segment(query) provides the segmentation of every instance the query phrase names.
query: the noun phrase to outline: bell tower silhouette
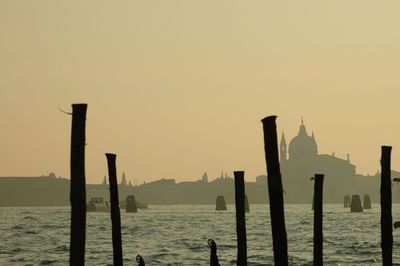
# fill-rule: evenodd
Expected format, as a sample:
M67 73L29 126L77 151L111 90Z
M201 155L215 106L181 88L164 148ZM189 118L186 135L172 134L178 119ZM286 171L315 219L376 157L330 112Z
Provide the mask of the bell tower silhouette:
M280 162L285 162L287 159L287 146L284 133L282 133L282 135L280 145Z

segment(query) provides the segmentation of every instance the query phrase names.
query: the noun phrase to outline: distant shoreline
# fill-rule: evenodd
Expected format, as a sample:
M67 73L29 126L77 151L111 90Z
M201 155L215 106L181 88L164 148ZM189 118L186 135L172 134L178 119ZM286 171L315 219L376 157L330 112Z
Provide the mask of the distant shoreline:
M234 180L229 177L221 177L211 181L203 180L176 183L174 179L162 179L137 186L128 185L124 183L118 185L119 194L119 198L121 202L125 200L127 196L134 195L136 199L149 205L214 205L218 195L223 195L227 204L234 204ZM37 207L41 206L46 207L66 207L70 206L70 180L65 178L58 178L54 176L43 176L39 177L0 177L0 207ZM267 187L266 176L258 176L255 182L245 182L245 189L249 199L250 204L268 204L268 191ZM93 197L100 197L109 198L109 185L104 184L86 184L86 198L88 202ZM311 204L312 195L304 193L300 191L293 193L284 193L285 200L285 204ZM371 183L371 186L359 189L353 193L362 196L367 193L371 196L372 203L379 203L379 186L375 185ZM341 192L333 196L328 193L324 194L324 203L343 204L343 198L345 195ZM393 186L393 202L400 202L400 190L397 186ZM369 179L374 180L378 181L377 177L369 177ZM311 186L310 181L304 186Z

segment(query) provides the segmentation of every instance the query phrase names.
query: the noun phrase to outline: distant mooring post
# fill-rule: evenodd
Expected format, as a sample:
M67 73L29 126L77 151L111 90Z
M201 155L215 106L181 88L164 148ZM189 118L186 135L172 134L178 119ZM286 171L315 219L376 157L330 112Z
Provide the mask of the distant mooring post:
M324 174L315 174L314 178L314 242L313 261L313 265L319 266L323 264L323 231L322 226L323 218L323 188Z
M86 210L86 198L85 165L85 132L86 118L87 104L72 104L72 119L71 142L70 166L71 178L70 192L71 212L70 255L70 266L77 266L84 265L85 259L85 244Z
M393 243L392 228L392 202L391 179L391 146L381 146L381 185L380 192L381 214L381 239L382 257L382 261L383 265L392 265L392 247Z
M214 240L209 238L207 242L209 246L211 251L210 254L210 266L220 266L217 254L217 246Z
M235 187L235 196L236 218L237 244L237 265L242 266L247 265L247 251L246 234L245 211L245 196L244 175L244 171L234 171Z
M393 225L395 229L399 228L400 226L400 221L395 221ZM393 182L398 182L396 183L400 182L400 178L393 178Z
M367 195L364 195L363 204L363 209L371 209L371 200L369 194L365 194Z
M351 204L350 200L350 196L349 195L345 195L344 198L344 208L350 208Z
M361 202L361 200L359 195L352 195L351 202L351 212L363 212L363 208Z
M112 232L113 252L113 261L115 266L123 266L122 250L121 227L120 214L119 201L117 180L116 165L116 155L114 154L106 153L107 162L108 166L109 180L110 191L111 209Z
M249 196L245 195L245 212L250 212L249 201L248 202L248 197Z
M276 125L275 121L277 116L270 116L263 119L264 142L265 154L267 169L270 210L272 232L274 259L275 265L283 266L284 265L288 265L287 240L284 212L283 191L282 180L280 171L277 140Z
M216 210L219 211L223 211L227 210L227 206L226 205L224 196L220 195L218 197L217 195L216 204Z
M137 207L135 197L133 195L129 195L126 199L126 212L131 212L136 213L137 211Z

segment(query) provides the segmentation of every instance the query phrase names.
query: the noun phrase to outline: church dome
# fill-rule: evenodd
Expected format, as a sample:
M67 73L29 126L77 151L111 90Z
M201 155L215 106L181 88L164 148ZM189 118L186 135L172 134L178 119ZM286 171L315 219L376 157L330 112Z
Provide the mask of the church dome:
M300 127L298 135L291 140L289 144L289 159L295 159L317 155L318 151L316 142L313 133L311 137L309 136L306 131L306 127L304 125L302 119L302 123Z

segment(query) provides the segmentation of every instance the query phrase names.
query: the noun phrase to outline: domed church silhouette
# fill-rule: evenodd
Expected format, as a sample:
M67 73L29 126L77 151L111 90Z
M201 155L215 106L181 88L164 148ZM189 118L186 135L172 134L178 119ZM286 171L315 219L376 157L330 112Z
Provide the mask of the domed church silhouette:
M282 133L280 144L280 162L286 201L293 202L309 203L312 199L313 191L313 183L309 180L315 173L325 174L324 189L324 201L341 203L345 194L356 194L357 181L356 166L350 163L349 154L346 159L337 158L333 152L332 155L318 153L318 146L314 134L308 135L303 119L302 118L298 133L289 143L288 150L284 133Z

